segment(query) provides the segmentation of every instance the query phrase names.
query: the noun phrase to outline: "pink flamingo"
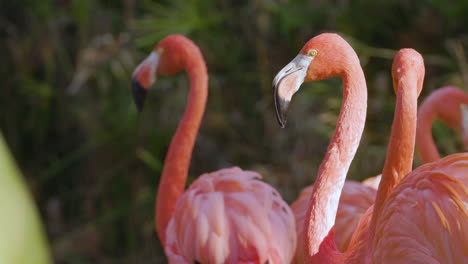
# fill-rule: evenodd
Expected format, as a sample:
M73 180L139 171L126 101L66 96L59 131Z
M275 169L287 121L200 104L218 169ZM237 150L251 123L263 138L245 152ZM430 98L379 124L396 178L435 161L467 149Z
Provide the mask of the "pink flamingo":
M379 176L371 177L361 183L354 181L346 181L343 188L336 217L335 233L338 235L335 238L338 249L343 251L347 248L356 227L359 221L364 214L373 203L376 195L376 191L380 181L380 174ZM300 85L301 81L295 78L304 78L305 74L294 67L294 63L303 68L308 62L312 60L315 50L311 50L312 54L306 55L299 54L292 63L285 67L275 78L274 83L281 81L284 85L285 92L290 93L297 90L299 87L294 85ZM313 184L302 190L298 198L291 206L296 220L296 229L298 236L298 241L303 241L305 236L303 229L310 198L313 188ZM302 263L303 259L301 247L304 245L298 242L295 259L295 263ZM289 102L291 97L285 94L285 100L279 95L275 97L275 101L277 108L283 102ZM282 126L286 125L284 116L278 111L278 120ZM287 70L292 71L298 70L296 73L289 75L283 75L283 73L290 73ZM276 93L283 93L283 90L277 88ZM364 76L362 73L362 79L364 80Z
M236 167L201 175L184 193L184 189L194 143L205 108L207 97L208 79L205 61L199 49L192 41L181 35L171 35L160 41L146 59L138 66L133 74L133 85L132 90L137 107L141 111L147 90L154 82L157 76L168 76L185 69L190 77L190 90L186 110L169 147L157 194L156 207L156 230L170 263L289 263L293 256L296 244L294 217L290 208L275 189L258 179L262 177L256 172L242 170Z
M417 97L421 90L424 76L424 66L422 58L416 51L409 49L401 50L396 56L392 68L392 72L397 99L395 114L387 155L375 203L362 217L354 233L347 250L342 253L337 249L334 239L334 226L340 196L350 164L357 149L364 128L367 94L364 76L357 56L348 43L336 34L321 34L307 42L295 59L278 73L274 81L276 106L279 123L284 126L287 108L292 96L304 81L316 81L337 76L343 79L343 99L340 113L335 131L320 168L312 192L304 228L305 238L297 248L304 249L302 263L466 263L468 256L468 210L465 206L468 202L468 187L459 179L468 173L468 154L453 154L436 162L424 165L410 173L414 151L416 129Z
M432 137L431 129L433 121L438 118L450 127L457 130L463 129L463 133L465 146L468 151L468 134L467 119L468 115L466 109L464 109L468 103L468 95L458 88L451 86L447 86L436 90L429 95L420 106L418 112L417 126L416 143L419 154L423 163L433 162L441 158Z

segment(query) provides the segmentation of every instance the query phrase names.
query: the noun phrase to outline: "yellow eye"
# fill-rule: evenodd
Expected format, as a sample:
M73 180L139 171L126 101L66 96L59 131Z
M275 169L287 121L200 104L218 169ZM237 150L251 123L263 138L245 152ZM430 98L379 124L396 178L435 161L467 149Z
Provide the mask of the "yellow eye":
M164 50L165 49L160 48L157 48L156 52L160 55L163 54Z
M308 51L308 55L314 57L318 54L317 50L312 49Z

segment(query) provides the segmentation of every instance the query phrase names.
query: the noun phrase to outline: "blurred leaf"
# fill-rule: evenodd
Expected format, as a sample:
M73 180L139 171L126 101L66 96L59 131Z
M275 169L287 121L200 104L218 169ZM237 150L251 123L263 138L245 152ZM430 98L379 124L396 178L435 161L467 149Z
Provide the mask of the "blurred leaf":
M155 171L160 172L162 168L162 164L160 160L159 160L147 150L141 148L137 150L137 156L149 167Z
M49 248L37 210L26 186L9 152L1 134L0 135L0 210L1 214L0 219L0 263L18 264L31 263L44 264L51 263Z

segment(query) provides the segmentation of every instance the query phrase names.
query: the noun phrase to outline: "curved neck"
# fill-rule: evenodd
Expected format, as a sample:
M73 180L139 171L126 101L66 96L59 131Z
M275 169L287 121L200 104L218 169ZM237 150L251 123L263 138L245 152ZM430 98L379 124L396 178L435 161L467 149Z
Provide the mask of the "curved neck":
M306 250L311 262L332 263L336 263L340 258L340 253L337 249L334 241L333 228L335 221L339 200L347 173L360 141L363 131L366 117L367 99L367 91L364 74L360 65L357 56L343 75L343 100L335 131L327 150L325 157L320 166L309 205L308 213L308 217L305 224L306 236Z
M458 88L453 86L447 86L438 89L431 93L421 105L418 114L418 122L416 140L416 145L422 161L424 163L432 162L440 159L440 156L432 136L432 124L435 119L439 119L446 125L455 130L463 130L465 147L468 147L466 137L466 133L464 127L464 114L461 108L463 104L468 104L468 95Z
M176 205L177 200L184 191L192 153L195 141L204 112L207 99L208 87L208 76L206 66L202 55L199 49L194 46L194 50L187 52L185 64L185 68L189 76L190 84L190 89L186 108L183 116L173 137L167 153L158 189L156 203L156 229L163 247L165 243L166 230L168 223L173 215Z
M374 207L374 211L371 222L370 229L370 234L374 233L377 220L381 212L383 204L390 193L403 177L407 175L412 169L415 143L417 110L417 81L416 77L410 76L406 76L398 81L397 98L394 119L392 124L390 138L380 184L378 189Z
M432 136L432 124L437 117L436 106L430 101L423 105L420 109L417 120L417 130L416 139L418 152L423 163L433 162L440 159L440 155L438 151Z

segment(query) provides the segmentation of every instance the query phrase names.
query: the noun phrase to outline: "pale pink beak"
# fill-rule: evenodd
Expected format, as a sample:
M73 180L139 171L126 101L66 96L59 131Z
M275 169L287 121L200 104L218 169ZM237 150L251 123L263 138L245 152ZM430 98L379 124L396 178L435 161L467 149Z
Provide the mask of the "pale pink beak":
M145 99L147 94L147 90L152 86L156 79L156 72L160 56L158 52L153 51L147 58L140 63L133 73L132 78L132 92L134 101L139 112L141 112L143 108Z
M287 65L277 74L273 81L274 97L276 112L277 119L281 127L285 127L287 119L286 115L288 107L292 97L299 89L301 85L304 81L309 66L314 57L305 55L299 54Z

